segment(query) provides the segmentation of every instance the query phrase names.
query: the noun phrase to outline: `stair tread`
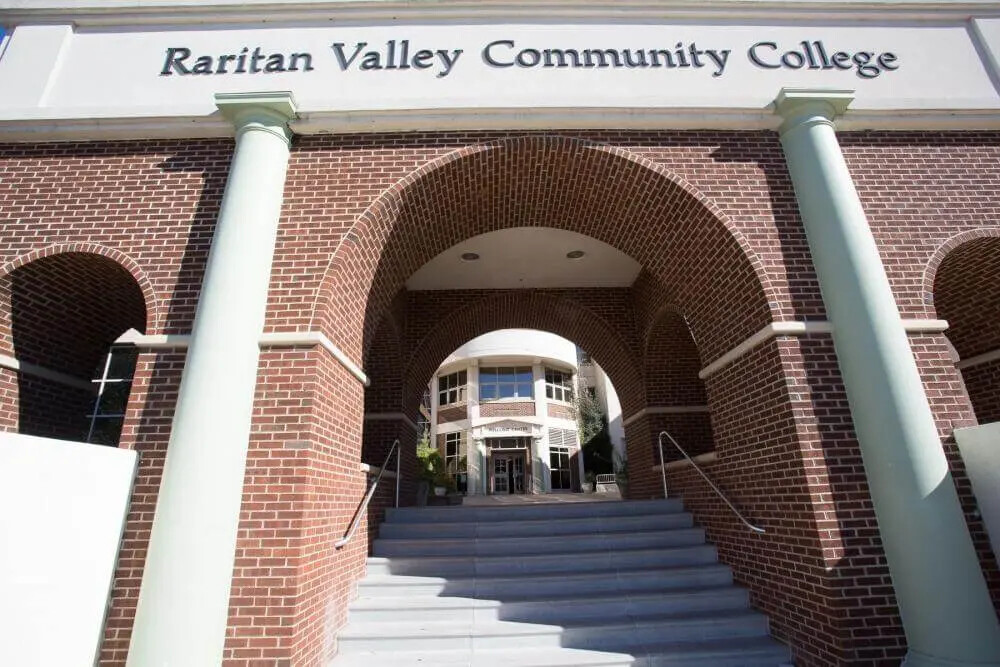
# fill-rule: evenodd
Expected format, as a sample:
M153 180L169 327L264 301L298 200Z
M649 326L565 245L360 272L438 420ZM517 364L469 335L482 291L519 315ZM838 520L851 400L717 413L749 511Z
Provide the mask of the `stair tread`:
M493 598L476 598L464 596L380 596L360 597L351 604L351 609L367 610L384 609L403 609L480 608L501 607L506 604L519 603L535 603L542 605L553 603L567 603L579 600L584 601L591 605L599 604L604 601L638 601L657 600L665 598L680 599L687 597L710 597L720 595L740 596L745 594L745 589L732 585L717 585L682 588L644 588L639 591L633 592L598 594L587 592L548 595L543 598L520 596L504 597L503 601Z
M630 651L592 650L564 647L546 647L434 651L364 651L335 658L335 667L371 667L372 663L384 667L400 667L414 665L436 665L479 667L557 667L577 665L643 665L646 657L674 656L684 659L710 659L736 656L767 659L773 656L776 666L790 658L788 648L767 636L730 639L717 639L709 641L650 644L634 647Z
M485 636L491 635L510 636L557 633L567 629L581 629L594 628L626 630L640 626L717 624L747 620L757 620L764 617L760 612L745 609L701 612L663 613L636 615L629 614L612 619L600 618L569 619L558 624L516 621L471 619L467 621L445 620L415 620L407 622L391 621L386 622L370 621L349 624L341 634L342 640L355 637L376 638L444 637Z
M551 541L560 542L581 536L600 541L613 541L619 538L629 536L649 536L653 535L686 533L693 534L703 534L705 529L698 527L686 526L669 528L657 527L638 530L632 529L595 533L584 531L580 533L562 533L555 535L527 535L478 537L480 536L460 537L437 537L433 536L419 537L379 537L376 541L383 544L390 544L397 546L436 544L454 544L489 543L506 544L524 542L540 542Z
M408 575L369 575L360 582L361 586L376 586L395 585L402 586L426 584L451 584L481 582L499 583L530 580L555 580L562 581L606 579L610 576L641 574L653 575L657 574L668 575L673 574L702 573L708 571L729 571L728 566L718 563L705 563L705 564L664 567L629 568L571 573L552 573L548 572L535 574L523 573L506 576L496 576L490 575L463 577L451 577Z
M481 561L508 561L513 558L522 559L549 559L556 557L572 555L576 559L588 554L605 555L610 552L620 555L626 554L639 555L646 553L653 555L661 554L665 551L704 550L715 550L712 545L705 543L696 544L651 548L646 546L640 547L626 547L612 550L600 549L587 551L555 552L540 554L510 555L482 555L472 554L450 555L416 556L369 556L367 560L368 564L389 564L396 562L418 561L422 562L435 561L450 561L454 562L470 560Z

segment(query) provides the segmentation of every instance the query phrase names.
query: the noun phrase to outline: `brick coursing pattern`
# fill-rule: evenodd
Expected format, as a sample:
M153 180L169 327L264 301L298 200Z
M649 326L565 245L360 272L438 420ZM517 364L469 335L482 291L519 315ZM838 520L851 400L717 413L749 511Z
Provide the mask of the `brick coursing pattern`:
M567 336L587 349L613 378L627 415L664 400L664 387L695 368L690 348L646 343L666 306L684 315L702 367L774 319L823 319L825 314L777 136L770 132L644 132L608 131L511 134L488 132L380 134L297 138L293 146L268 301L268 331L319 329L376 377L368 391L321 349L267 350L261 357L226 649L226 664L322 664L336 649L335 638L368 549L369 521L344 551L333 551L366 487L357 462L404 428L363 418L365 413L400 411L415 418L418 399L439 360L474 336L502 326L536 326ZM829 337L777 338L723 369L704 383L717 462L709 470L749 515L769 527L768 536L749 536L689 469L672 472L669 478L759 606L770 614L775 634L794 643L797 665L893 664L905 649L836 360ZM233 145L231 140L0 145L0 267L27 265L55 245L115 258L139 284L147 309L147 333L188 333ZM971 132L842 133L840 139L904 316L945 318L927 267L936 260L948 275L947 253L936 255L955 236L995 227L1000 207L1000 134ZM550 226L587 234L619 248L644 266L633 287L614 290L453 291L399 294L406 277L435 254L472 235L512 226ZM162 352L141 354L121 444L143 453L115 581L101 663L123 664L184 354ZM994 599L999 599L995 562L983 551L983 533L949 433L974 418L942 336L911 338ZM657 494L658 474L650 473L660 415L649 415L627 427L633 496ZM17 377L0 369L0 427L17 428L10 403ZM392 344L398 344L402 373L385 375ZM394 333L379 343L386 313L392 314ZM956 333L968 324L961 313L947 316ZM389 501L383 493L367 520L373 520Z
M576 419L576 412L573 406L549 402L547 405L547 413L548 417L561 419L572 420Z
M530 401L518 401L516 402L485 402L480 404L480 417L486 417L535 416L535 403Z

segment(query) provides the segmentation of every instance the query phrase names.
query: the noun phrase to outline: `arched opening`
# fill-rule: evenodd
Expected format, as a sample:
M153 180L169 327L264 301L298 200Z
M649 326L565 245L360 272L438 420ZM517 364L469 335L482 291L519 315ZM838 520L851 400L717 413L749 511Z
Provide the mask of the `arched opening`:
M620 400L629 468L628 499L663 499L665 476L673 498L681 495L738 581L752 589L751 599L772 616L775 635L808 642L793 619L813 615L807 592L829 584L801 443L794 436L801 399L793 396L784 374L796 363L797 348L779 336L765 341L750 352L715 362L768 325L780 303L754 254L731 222L681 179L663 167L620 150L562 137L532 136L464 148L424 166L387 191L364 212L336 250L318 294L312 322L349 356L362 362L371 384L364 391L364 446L347 453L372 466L395 437L403 444L402 480L414 479L421 404L437 368L461 345L493 330L515 328L554 332L586 350L611 378ZM771 528L766 536L752 536L692 468L671 468L663 475L656 459L656 436L667 418L692 454L718 454L705 468L732 501ZM369 506L369 538L392 498ZM783 467L780 522L775 511L775 464ZM784 575L808 557L810 569L791 583ZM402 505L415 502L415 488L400 493Z
M41 257L18 267L2 278L1 290L10 306L4 309L4 344L17 367L8 369L15 378L5 404L18 406L6 426L19 433L116 446L121 435L136 358L133 347L113 345L130 328L143 333L146 326L146 301L142 290L131 273L113 260L94 253L66 252Z
M611 439L604 433L600 442L600 423L608 418L607 394L616 395L610 381L591 356L571 341L557 334L535 329L510 328L491 331L464 342L439 363L429 381L430 416L421 468L431 486L441 484L460 496L501 496L579 492L588 484L592 489L596 473L613 474L614 462ZM437 466L442 474L434 475Z
M949 325L946 335L957 355L956 365L960 370L977 419L980 424L1000 421L1000 237L992 236L969 240L950 251L939 264L933 283L934 304L938 317L947 320Z

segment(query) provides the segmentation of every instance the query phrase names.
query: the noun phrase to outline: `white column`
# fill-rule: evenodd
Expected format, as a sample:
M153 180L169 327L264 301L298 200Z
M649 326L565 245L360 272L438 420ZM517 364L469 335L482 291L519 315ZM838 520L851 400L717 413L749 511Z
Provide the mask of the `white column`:
M222 659L255 386L273 252L282 200L291 136L286 123L296 111L290 93L216 95L219 110L236 126L236 146L208 260L179 392L151 534L127 663L136 666L167 665L174 667L221 664Z
M909 667L999 664L1000 658L1000 629L968 531L925 393L878 250L834 131L833 120L852 100L852 91L785 90L778 96L775 107L784 120L779 132L827 312L833 326L833 339L850 405L883 543L910 650L905 663Z

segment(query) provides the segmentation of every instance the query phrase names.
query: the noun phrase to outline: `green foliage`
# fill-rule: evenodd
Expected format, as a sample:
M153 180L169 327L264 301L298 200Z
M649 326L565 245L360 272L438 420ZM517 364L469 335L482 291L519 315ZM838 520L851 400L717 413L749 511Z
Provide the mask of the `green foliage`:
M422 438L418 443L417 449L418 467L419 478L426 481L432 486L439 486L447 488L449 492L454 492L457 488L454 478L446 470L445 463L438 450L430 444L429 438Z
M444 461L437 449L431 445L428 439L422 439L418 444L417 448L418 468L418 474L419 478L433 484L440 475L446 474Z
M606 416L602 412L596 398L592 397L588 391L582 391L577 399L577 409L579 434L584 460L584 467L585 473L600 474L608 474L614 472L613 449L608 431Z

